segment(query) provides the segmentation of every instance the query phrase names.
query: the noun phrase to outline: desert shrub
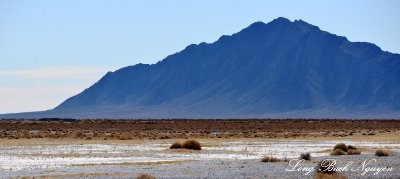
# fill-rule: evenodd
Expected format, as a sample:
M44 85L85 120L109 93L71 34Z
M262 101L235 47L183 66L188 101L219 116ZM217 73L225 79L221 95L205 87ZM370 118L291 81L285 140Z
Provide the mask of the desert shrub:
M263 158L262 156L261 162L279 162L280 160L278 158L270 156L264 156Z
M350 149L347 151L347 155L360 155L361 153L359 150L355 149Z
M329 170L329 166L333 165L333 162L335 161L331 160L322 160L322 161L318 163L317 167L315 167L317 173L333 174L337 172L333 170Z
M286 156L285 156L283 160L285 162L289 162L289 161Z
M181 149L182 148L182 144L179 142L174 142L170 147L170 149Z
M350 150L351 149L357 149L355 146L349 145L346 147Z
M118 138L120 140L127 140L127 138L125 136L121 135L119 135Z
M202 150L201 145L198 141L194 140L187 140L187 142L186 140L182 146L183 148L188 149L197 150L201 150L201 148Z
M381 157L382 156L389 156L389 152L385 150L381 149L379 149L375 151L375 156Z
M135 178L138 179L156 179L156 177L149 174L143 173L141 174L140 174Z
M300 159L309 160L311 160L311 156L310 153L303 153L300 155Z
M348 178L338 173L329 174L325 173L316 173L313 177L313 179L346 179Z
M340 144L336 144L333 149L333 150L340 149L345 152L347 152L348 148L344 143L338 143Z
M346 155L346 151L345 153L342 149L337 149L333 150L334 151L330 154L333 155Z

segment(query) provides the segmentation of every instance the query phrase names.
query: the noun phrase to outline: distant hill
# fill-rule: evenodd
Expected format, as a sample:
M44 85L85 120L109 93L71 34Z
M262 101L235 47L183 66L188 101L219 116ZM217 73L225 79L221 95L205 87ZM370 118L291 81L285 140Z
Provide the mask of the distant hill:
M301 117L322 118L400 118L400 55L383 51L374 44L361 42L349 42L346 38L326 32L301 20L292 22L284 18L278 18L269 23L257 22L230 36L223 36L213 43L201 43L197 45L190 45L180 52L171 55L156 64L139 64L122 68L114 72L109 72L91 87L68 99L52 110L40 112L0 115L0 117L62 117L85 118L254 118L291 118Z

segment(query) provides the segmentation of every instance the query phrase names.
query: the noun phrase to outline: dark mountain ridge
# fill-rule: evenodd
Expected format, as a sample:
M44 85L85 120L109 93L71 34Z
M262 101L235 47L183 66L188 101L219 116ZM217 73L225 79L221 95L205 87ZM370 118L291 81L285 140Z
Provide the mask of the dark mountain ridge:
M155 64L139 64L122 68L114 72L109 72L96 83L81 93L68 99L53 110L36 113L26 113L22 115L37 117L113 118L207 118L290 117L335 118L377 118L400 117L400 55L383 51L374 44L362 42L350 42L345 38L321 30L317 27L300 20L292 22L284 18L278 18L269 23L256 22L241 31L230 36L223 36L213 43L203 43L190 45L180 52L171 55Z

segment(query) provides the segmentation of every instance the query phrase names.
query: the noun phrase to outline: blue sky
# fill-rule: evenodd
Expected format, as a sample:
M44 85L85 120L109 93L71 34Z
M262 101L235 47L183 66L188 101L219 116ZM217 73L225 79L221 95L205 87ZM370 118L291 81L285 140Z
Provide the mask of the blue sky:
M87 88L108 71L112 71L125 66L140 63L154 63L173 53L180 51L190 44L215 41L222 35L229 35L238 31L256 21L268 22L278 17L285 17L291 20L301 19L318 26L323 30L346 37L351 41L365 41L374 43L386 51L400 53L400 25L398 18L400 14L400 0L338 0L332 1L310 0L301 1L289 0L278 0L274 1L260 0L249 1L229 0L177 1L179 0L159 1L148 0L144 1L124 0L107 1L97 0L0 0L0 102L0 113L43 110L53 108L67 98Z

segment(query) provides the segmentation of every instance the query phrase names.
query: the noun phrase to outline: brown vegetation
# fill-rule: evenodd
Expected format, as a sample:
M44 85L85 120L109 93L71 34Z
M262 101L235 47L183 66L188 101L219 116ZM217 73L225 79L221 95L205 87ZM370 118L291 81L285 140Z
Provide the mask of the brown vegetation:
M170 147L170 149L179 149L183 148L181 143L179 142L174 142Z
M359 150L355 149L350 149L347 151L347 155L360 155L361 153Z
M332 155L346 155L346 152L341 149L336 149L332 151L331 154Z
M349 151L348 150L348 147L343 143L338 143L340 144L336 144L333 149L335 152L336 149L340 149L345 152Z
M316 168L316 172L314 176L313 175L313 179L345 179L348 178L339 173L335 171L328 167L334 164L332 160L324 160L320 162L319 162ZM342 149L338 149L336 150L340 150Z
M347 145L343 143L340 143L335 145L332 152L331 151L331 155L360 155L361 153L361 151L357 150L357 148L356 147L351 145L347 146Z
M382 156L389 156L390 155L388 151L387 150L379 149L375 151L375 156L381 157Z
M198 141L194 140L188 140L184 142L182 146L182 148L194 150L201 150L202 148L201 149L201 145Z
M149 174L143 173L141 174L140 174L135 178L138 179L156 179L156 177Z
M347 177L342 175L338 173L331 174L321 173L316 173L313 177L313 179L347 179Z
M400 129L400 120L384 120L380 121L368 120L321 120L291 119L283 120L261 119L246 119L228 120L224 119L180 120L114 120L89 120L57 119L23 120L5 120L0 120L0 138L9 139L24 139L46 138L59 139L70 138L88 140L124 140L147 139L172 139L205 138L287 138L310 137L340 137L353 136L372 133L378 134L396 132Z
M324 160L320 162L319 162L316 168L316 172L319 173L323 173L332 174L336 172L334 171L329 169L329 165L330 167L333 163L332 162L334 161L330 160Z
M349 145L346 147L350 150L353 149L357 149L355 146Z
M311 156L310 153L303 153L300 155L300 159L306 160L310 161L308 160L311 160Z
M280 160L278 158L270 156L264 156L263 158L262 156L261 162L280 162Z

